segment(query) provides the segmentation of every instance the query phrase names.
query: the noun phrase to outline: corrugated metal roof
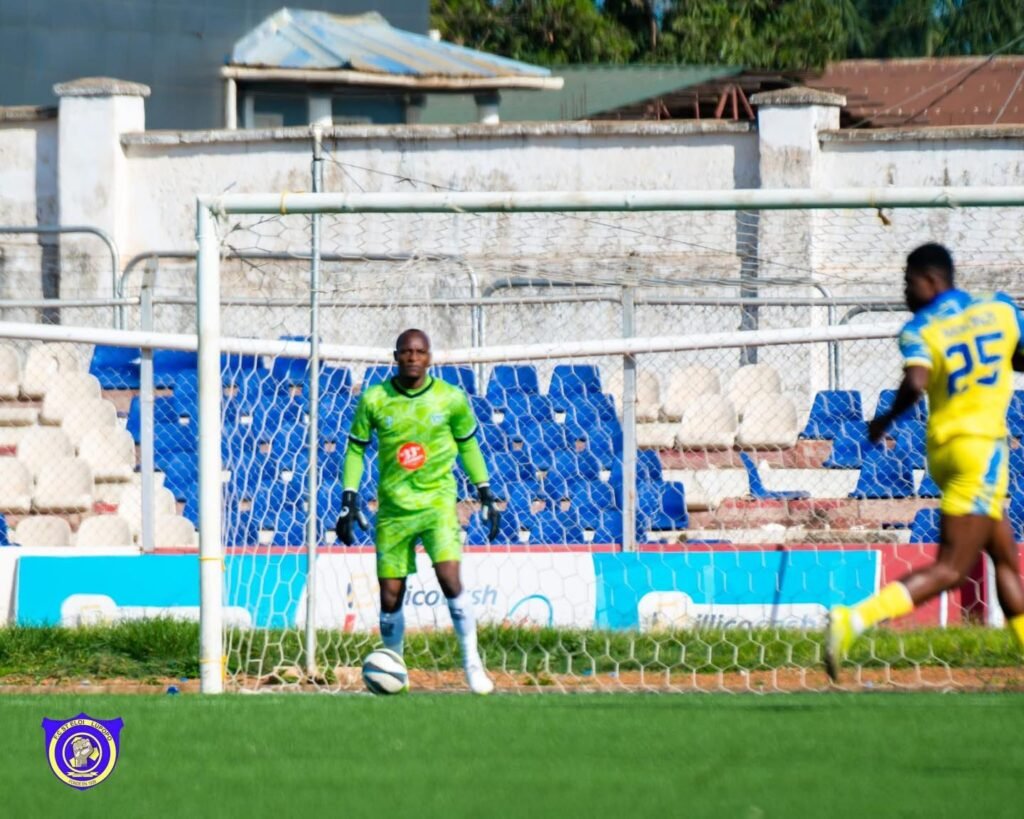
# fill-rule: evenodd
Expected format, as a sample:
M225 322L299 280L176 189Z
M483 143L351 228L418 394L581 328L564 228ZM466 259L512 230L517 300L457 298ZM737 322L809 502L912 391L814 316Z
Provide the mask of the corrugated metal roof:
M809 87L841 93L848 97L843 119L846 124L871 127L912 125L919 126L1006 124L1024 123L1024 56L1001 56L996 58L972 57L925 58L880 60L849 60L830 63L820 75L806 77L804 83Z
M619 66L599 65L578 65L555 67L552 74L565 80L562 89L538 94L527 91L510 90L501 92L500 114L502 121L549 121L587 119L697 85L734 76L741 71L741 67L693 65L640 65ZM475 111L471 100L454 97L431 98L423 116L423 121L433 123L454 123L475 121Z
M237 66L315 70L320 69L343 69L372 73L418 77L548 77L551 72L547 69L463 47L392 27L376 12L355 16L342 16L324 12L281 8L235 43L230 64Z

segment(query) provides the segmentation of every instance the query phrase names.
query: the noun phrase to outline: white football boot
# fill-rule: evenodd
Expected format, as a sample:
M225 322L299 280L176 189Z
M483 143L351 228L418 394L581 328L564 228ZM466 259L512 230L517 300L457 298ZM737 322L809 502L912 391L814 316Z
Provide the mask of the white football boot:
M473 664L465 666L465 672L468 685L470 689L474 694L485 695L492 693L496 687L481 664Z

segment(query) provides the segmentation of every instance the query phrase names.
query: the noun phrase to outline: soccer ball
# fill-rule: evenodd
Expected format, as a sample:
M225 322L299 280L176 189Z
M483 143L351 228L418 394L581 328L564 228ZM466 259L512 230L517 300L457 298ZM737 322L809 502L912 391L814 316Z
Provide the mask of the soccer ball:
M382 648L375 650L366 657L363 663L362 672L363 681L370 692L380 695L389 695L401 693L408 689L408 674L403 658L392 650Z

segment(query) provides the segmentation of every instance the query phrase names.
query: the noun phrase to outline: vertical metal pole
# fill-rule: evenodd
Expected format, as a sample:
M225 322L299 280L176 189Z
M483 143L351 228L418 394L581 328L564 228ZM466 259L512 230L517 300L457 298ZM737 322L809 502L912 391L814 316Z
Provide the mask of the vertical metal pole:
M759 275L758 249L759 245L760 211L744 211L736 210L735 215L736 237L736 251L740 259L740 296L744 298L756 298L758 294L757 280ZM759 325L759 309L757 305L743 305L741 308L740 329L744 331L757 330ZM751 348L743 347L740 351L740 365L755 364L758 359L758 351L756 347ZM752 223L748 226L744 226L743 221L744 217L749 217Z
M154 448L154 391L153 348L142 347L140 353L141 463L141 544L143 552L152 552L154 548L154 522L155 518L154 499ZM140 320L142 331L152 331L154 327L153 292L158 259L154 256L145 266L140 295Z
M624 551L631 552L636 550L636 508L637 502L636 479L637 474L636 415L636 358L626 354L623 358L623 478L623 526L622 543ZM634 287L627 286L622 289L622 336L627 339L635 334L635 318Z
M319 318L321 231L321 214L315 212L311 218L310 320L310 356L307 376L309 380L309 406L308 443L309 461L308 484L307 553L305 649L307 675L311 677L318 673L316 657L317 644L316 629L316 571L318 532L318 448L319 426ZM323 175L322 131L318 128L313 128L312 186L315 193L322 192Z
M219 248L214 215L200 200L197 204L197 312L199 383L199 498L200 642L200 689L202 693L222 693L224 686L225 661L223 643L223 559L221 541L221 413Z

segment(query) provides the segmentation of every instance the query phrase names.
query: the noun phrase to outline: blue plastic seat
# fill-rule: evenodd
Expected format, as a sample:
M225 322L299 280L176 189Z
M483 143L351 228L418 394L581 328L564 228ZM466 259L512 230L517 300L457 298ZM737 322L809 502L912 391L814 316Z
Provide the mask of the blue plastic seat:
M861 393L856 390L822 390L815 395L807 423L799 437L805 439L834 439L842 422L863 422L863 405Z
M676 529L685 529L688 525L688 515L685 498L685 485L681 482L674 482L664 481L660 484L662 499L662 506L663 522L670 524L663 528Z
M364 390L373 385L384 382L397 375L397 368L393 365L373 365L368 367L363 376L361 387Z
M199 387L198 372L193 370L182 370L176 376L173 392L173 398L180 414L193 416L197 414Z
M564 424L550 422L542 424L542 439L545 446L552 451L563 450L569 450L576 451L575 440L570 440L567 429Z
M478 434L479 441L482 448L485 452L490 452L495 453L509 451L509 445L505 431L498 426L491 424L480 424Z
M224 546L253 546L259 544L259 525L250 510L244 510L230 504L226 507L224 521ZM194 525L198 525L198 521L193 521Z
M600 520L594 522L594 533L593 542L597 544L618 544L622 543L623 521L621 512L615 511L605 511L600 513ZM585 520L582 525L589 526Z
M154 451L157 457L170 453L181 452L194 453L198 451L198 424L194 422L188 424L159 422L154 425Z
M556 513L545 510L534 515L533 519L530 525L530 542L534 544L561 545L567 542L566 521Z
M491 473L498 478L505 484L531 480L535 477L535 472L513 454L506 452L493 453L490 460L492 466Z
M911 421L915 421L923 423L927 421L928 416L927 403L923 399L918 401L893 421L893 425L897 426ZM893 389L885 389L880 392L874 416L877 417L890 409L893 405L897 391Z
M533 418L543 423L554 422L554 409L550 397L520 392L510 391L505 394L504 410L506 417L510 415L521 418Z
M158 349L153 352L153 362L154 384L156 388L173 388L177 374L182 371L197 370L198 364L198 357L196 351L162 350Z
M476 394L476 384L475 375L472 367L463 365L438 365L430 368L430 374L434 377L461 388L471 396Z
M178 501L186 501L189 492L197 487L198 481L198 462L196 456L190 452L171 452L157 462L158 467L164 474L164 486L170 490Z
M553 472L569 481L600 481L601 465L595 456L587 452L575 452L562 450L555 452L552 467Z
M602 511L615 510L618 506L614 490L610 484L599 481L571 481L568 486L570 504L573 509L594 509Z
M941 498L941 491L929 473L926 472L917 490L917 497L924 498Z
M549 508L558 509L564 500L568 500L571 494L569 482L562 477L549 472L538 483L540 494L546 501Z
M809 498L811 493L801 490L769 490L764 486L756 465L748 453L740 451L740 458L747 473L750 496L757 500L796 500Z
M872 446L865 451L857 484L850 497L864 499L907 498L914 496L914 484L913 471L898 454L890 451L883 446Z
M540 392L536 368L531 365L496 365L492 370L488 383L486 396L496 406L504 406L504 394L508 391L536 394Z
M221 375L223 384L230 384L256 373L267 374L268 372L261 356L249 354L229 353L221 353Z
M928 508L930 509L920 509L916 512L911 524L910 543L914 544L925 543L937 543L939 539L939 529L940 513L938 509Z
M11 545L9 537L9 531L6 519L4 515L0 514L0 546L7 546Z
M1013 530L1015 539L1019 543L1024 541L1024 495L1018 494L1014 494L1010 496L1007 514Z
M659 454L656 450L637 450L637 470L638 480L653 482L661 482L663 478L662 466Z
M353 381L351 371L346 367L322 366L318 376L318 383L321 400L328 396L340 398L347 401L351 401L351 392L353 388ZM308 395L309 389L308 379L304 379L302 383L304 392Z
M138 389L140 385L140 357L141 353L139 348L96 345L90 361L89 373L95 376L99 382L101 389Z
M823 464L824 468L837 469L847 469L860 468L863 460L863 451L873 446L867 439L866 434L867 424L863 422L841 422L833 439L831 452Z
M914 421L896 427L891 431L895 446L894 450L898 457L902 458L911 469L926 469L926 458L925 427L923 423Z
M175 402L173 396L155 396L153 410L154 423L178 423L180 414ZM131 399L126 426L127 430L131 433L136 443L141 443L141 399L138 395Z
M472 546L484 546L489 544L488 535L489 531L487 525L483 522L478 513L474 513L470 518L466 530L466 544ZM499 534L499 542L508 542L501 539L501 535Z
M516 417L507 415L502 421L501 428L505 433L510 444L519 444L528 449L535 445L544 443L543 425L537 420L531 417Z
M494 423L494 417L495 411L489 400L482 396L472 395L470 398L471 407L475 417L481 425Z
M552 376L549 394L554 395L601 393L601 381L598 367L593 365L557 365L554 369Z
M1024 438L1024 390L1015 390L1012 396L1007 415L1007 424L1010 436L1019 439Z

